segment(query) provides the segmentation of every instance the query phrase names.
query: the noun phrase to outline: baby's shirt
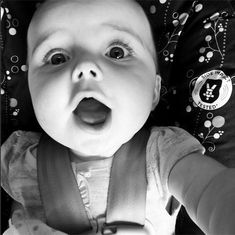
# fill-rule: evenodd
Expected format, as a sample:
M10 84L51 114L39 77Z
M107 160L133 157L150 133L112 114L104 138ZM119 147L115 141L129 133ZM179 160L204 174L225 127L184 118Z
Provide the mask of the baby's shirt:
M47 226L38 186L36 158L38 145L41 134L32 132L17 131L12 134L2 146L1 150L2 186L9 195L16 201L23 205L24 211L16 210L12 217L13 226L9 227L10 234L18 234L22 235L35 234L65 234L52 229ZM176 218L179 207L179 203L170 195L167 185L168 177L171 169L179 160L191 153L197 151L203 152L204 150L198 141L182 129L175 127L153 127L147 144L146 151L147 195L146 200L146 223L151 224L155 230L156 234L167 235L173 234L174 232ZM100 230L105 218L110 171L112 162L112 158L88 161L73 157L71 159L72 167L87 214L94 231Z

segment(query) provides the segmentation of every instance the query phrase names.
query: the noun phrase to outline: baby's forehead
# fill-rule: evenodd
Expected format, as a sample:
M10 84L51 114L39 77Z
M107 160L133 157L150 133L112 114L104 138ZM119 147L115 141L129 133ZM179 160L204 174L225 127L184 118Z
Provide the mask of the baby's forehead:
M67 14L71 13L73 10L77 11L77 15L79 18L86 17L86 20L98 20L103 17L110 19L117 17L121 18L120 19L125 18L125 19L127 23L133 21L141 21L142 24L138 25L140 27L145 24L149 24L147 17L144 12L142 7L134 0L46 0L39 6L35 13L31 22L39 21L46 17L50 16L52 14L58 13L60 17L57 18L59 23L59 18L63 18ZM56 23L55 21L47 21L47 24L51 24ZM129 15L134 16L130 18L126 18L125 17ZM89 12L91 12L89 19L85 16L89 15ZM85 14L81 14L84 10ZM142 27L144 28L148 29L148 27ZM61 15L60 13L65 13ZM92 17L92 12L94 14ZM97 13L100 12L100 14Z
M146 44L146 46L153 54L155 51L153 39L149 22L141 6L134 0L47 0L41 4L33 17L32 21L31 21L28 34L33 35L34 39L38 34L41 38L41 33L50 32L58 28L63 29L73 28L77 30L82 29L88 25L88 23L93 23L99 26L102 24L106 24L111 23L115 27L121 29L126 29L131 31Z

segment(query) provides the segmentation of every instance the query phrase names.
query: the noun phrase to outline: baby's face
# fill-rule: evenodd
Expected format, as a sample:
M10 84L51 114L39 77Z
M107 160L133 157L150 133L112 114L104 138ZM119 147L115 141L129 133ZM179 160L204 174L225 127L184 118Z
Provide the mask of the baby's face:
M35 112L38 120L43 129L55 140L68 147L81 156L102 156L107 157L113 155L121 145L129 140L145 123L153 107L157 103L160 87L159 80L156 76L156 70L154 58L154 46L148 21L141 7L133 0L59 0L55 1L49 0L39 9L32 20L28 33L28 39L29 87Z

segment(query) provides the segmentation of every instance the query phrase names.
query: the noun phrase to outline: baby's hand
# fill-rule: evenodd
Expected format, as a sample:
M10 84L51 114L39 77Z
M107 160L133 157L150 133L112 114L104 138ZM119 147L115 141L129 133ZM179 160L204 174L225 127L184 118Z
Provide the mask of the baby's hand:
M58 231L55 230L49 227L45 224L41 223L40 221L32 220L26 220L28 221L24 221L24 223L18 223L15 225L9 223L9 228L2 234L5 235L66 235L65 233Z

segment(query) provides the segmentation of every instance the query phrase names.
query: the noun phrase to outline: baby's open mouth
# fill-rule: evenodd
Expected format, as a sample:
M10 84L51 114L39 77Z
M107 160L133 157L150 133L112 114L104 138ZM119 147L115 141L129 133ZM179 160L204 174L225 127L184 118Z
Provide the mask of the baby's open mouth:
M93 127L102 127L106 122L112 110L105 105L97 100L93 98L83 98L79 103L74 112L79 118L82 123Z

